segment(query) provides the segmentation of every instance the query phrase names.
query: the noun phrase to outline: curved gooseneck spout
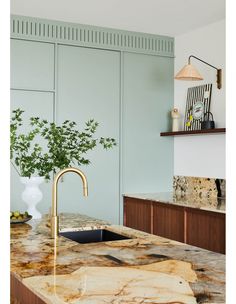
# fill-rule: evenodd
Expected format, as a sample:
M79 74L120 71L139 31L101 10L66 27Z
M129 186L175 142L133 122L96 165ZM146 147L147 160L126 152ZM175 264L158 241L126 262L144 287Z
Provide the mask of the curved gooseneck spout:
M68 168L66 168L57 173L57 174L54 179L53 183L52 196L52 205L51 224L51 237L55 239L57 238L59 231L59 221L57 213L57 204L58 206L57 199L57 195L58 189L57 191L58 183L59 179L66 173L68 172L72 172L77 174L81 177L83 185L83 192L84 196L88 196L88 188L87 181L86 177L82 171L76 168L70 167Z

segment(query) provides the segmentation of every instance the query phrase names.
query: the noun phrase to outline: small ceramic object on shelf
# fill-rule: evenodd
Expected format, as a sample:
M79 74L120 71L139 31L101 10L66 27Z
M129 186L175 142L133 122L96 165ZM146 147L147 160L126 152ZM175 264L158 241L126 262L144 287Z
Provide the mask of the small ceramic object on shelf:
M175 108L171 111L172 123L172 132L178 132L179 130L179 120L180 116L179 111L177 108Z

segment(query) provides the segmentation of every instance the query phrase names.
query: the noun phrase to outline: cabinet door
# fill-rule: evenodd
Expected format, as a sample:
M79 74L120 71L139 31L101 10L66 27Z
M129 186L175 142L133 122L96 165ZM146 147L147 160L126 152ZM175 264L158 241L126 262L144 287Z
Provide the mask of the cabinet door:
M152 227L151 229L152 224L151 215L152 202L133 198L129 198L125 197L124 200L124 225L135 229L150 233L152 232Z
M153 206L153 234L164 237L174 240L182 242L184 242L184 207L168 206L167 204L155 203L154 201Z
M186 243L192 245L203 248L213 251L221 253L225 253L225 214L224 214L202 210L198 210L189 208L186 208Z
M120 56L119 52L71 46L64 46L60 45L58 49L58 89L56 113L56 119L59 124L66 120L74 120L78 125L79 130L83 130L86 122L91 119L95 119L99 124L96 135L97 138L101 137L112 137L116 139L118 145L112 149L108 150L104 150L100 145L88 153L88 157L91 162L88 166L80 166L87 177L89 190L89 196L84 198L82 192L82 186L80 178L72 173L65 176L63 183L60 183L59 196L59 210L66 212L77 212L101 219L107 220L115 224L119 223L119 137L120 77Z
M54 44L22 40L18 40L12 39L11 42L11 87L14 88L36 89L47 90L54 90Z
M16 275L11 274L10 277L10 292L11 294L10 299L10 303L13 304L38 304L46 304L41 298L23 284L22 281L21 281L14 276Z
M124 53L124 60L123 113L123 124L122 128L123 132L122 136L123 140L122 159L123 189L123 193L139 193L140 189L144 193L148 193L162 191L171 191L170 185L172 184L173 170L173 139L164 140L159 135L162 129L168 129L168 124L170 120L167 114L173 105L173 58L146 55L142 54Z

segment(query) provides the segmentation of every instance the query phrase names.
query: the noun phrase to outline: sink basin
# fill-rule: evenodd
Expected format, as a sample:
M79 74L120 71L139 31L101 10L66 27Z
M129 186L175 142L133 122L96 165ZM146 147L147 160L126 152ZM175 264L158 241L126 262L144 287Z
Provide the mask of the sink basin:
M77 231L65 232L61 232L60 235L79 243L92 243L101 242L114 241L121 240L130 239L129 237L116 233L110 231L105 229L95 229L97 230Z

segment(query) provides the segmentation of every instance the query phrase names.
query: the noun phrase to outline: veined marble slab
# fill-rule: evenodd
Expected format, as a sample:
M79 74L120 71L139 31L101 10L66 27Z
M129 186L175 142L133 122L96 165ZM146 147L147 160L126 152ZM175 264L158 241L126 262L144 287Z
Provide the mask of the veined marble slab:
M188 283L182 277L158 272L118 267L81 267L80 269L70 274L55 276L43 276L27 278L23 280L24 284L35 293L43 298L47 304L60 304L64 303L83 304L130 303L170 303L197 304L196 299L193 294L193 292Z
M11 273L24 284L36 284L31 286L36 294L36 287L39 277L42 284L47 280L52 283L52 278L59 282L62 287L60 293L60 303L77 303L77 298L64 300L63 295L68 291L70 295L78 292L76 280L78 274L82 283L82 273L89 274L91 282L94 274L96 280L91 283L88 290L95 293L100 291L96 284L109 285L106 290L111 296L112 301L94 302L89 292L90 301L85 303L126 303L158 303L159 288L164 288L170 296L182 296L182 300L172 303L225 303L225 256L212 252L122 226L106 225L106 229L129 236L131 239L118 241L86 244L79 244L60 236L56 242L50 238L50 231L48 225L48 217L38 220L31 220L27 224L11 225ZM62 214L60 224L62 229L76 229L81 230L90 228L86 222L90 222L92 229L103 227L105 222L77 215ZM121 302L122 297L116 296L114 301L114 292L120 289L131 276L135 280L128 289L130 297ZM136 275L139 271L142 278L138 284L138 288L136 293L140 296L134 299L132 291L135 286ZM186 289L183 293L176 284L172 285L180 276ZM39 296L47 303L53 303L47 293L41 291ZM71 281L69 292L65 287L69 277ZM143 301L141 297L152 297L156 302L147 299ZM186 302L186 296L189 296L192 302ZM133 302L125 302L132 298ZM161 281L166 282L165 288ZM109 283L114 279L116 283ZM142 293L138 294L139 287ZM42 290L47 286L42 285ZM160 280L164 276L166 280ZM117 275L113 278L115 271ZM171 303L165 301L161 303Z
M191 196L193 195L178 196L173 192L160 192L158 193L145 193L129 194L125 194L123 195L127 197L134 198L148 200L155 202L155 201L158 202L180 206L189 207L199 209L216 212L221 213L225 213L225 210L226 202L225 198L209 197L211 198L202 198Z

